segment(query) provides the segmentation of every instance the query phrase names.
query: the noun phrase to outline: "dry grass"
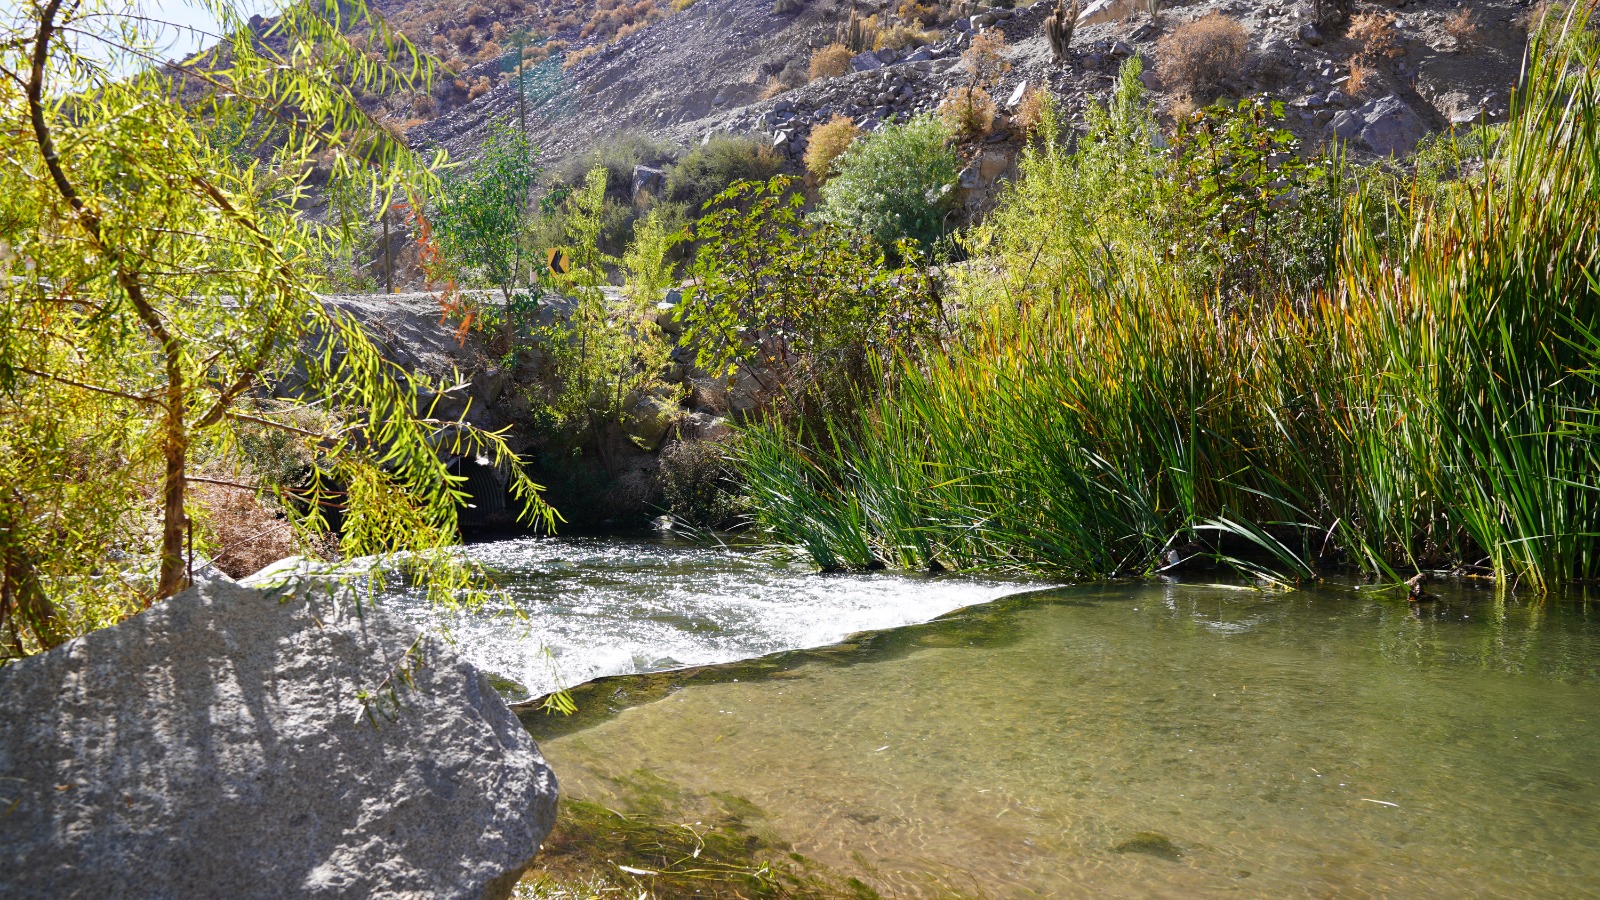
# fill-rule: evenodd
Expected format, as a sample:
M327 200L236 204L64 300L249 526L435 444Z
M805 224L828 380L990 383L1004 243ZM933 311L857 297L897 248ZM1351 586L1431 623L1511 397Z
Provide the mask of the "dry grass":
M959 139L976 140L986 136L992 128L996 113L996 103L982 87L957 87L951 89L939 106L939 114L949 131Z
M1378 13L1365 13L1352 17L1347 36L1361 45L1356 56L1366 62L1375 63L1384 59L1398 57L1404 54L1404 46L1392 16Z
M809 67L810 81L841 76L849 71L852 54L848 47L840 43L834 43L820 49L812 54Z
M563 68L569 69L598 54L604 46L598 43L589 45L574 51L567 53L563 62Z
M1447 18L1443 24L1444 30L1459 43L1463 45L1476 43L1481 36L1482 30L1474 14L1469 8L1463 7L1453 16Z
M931 5L922 3L917 0L904 0L896 11L896 15L902 20L909 23L915 23L927 27L937 24L941 18L941 12L937 2Z
M1249 54L1249 33L1239 22L1214 11L1205 16L1178 26L1158 42L1156 52L1162 78L1179 92L1193 96L1218 89L1226 78L1242 70Z
M938 32L908 25L895 25L879 32L875 40L874 49L888 49L901 50L910 47L921 47L938 41L942 35Z
M1046 91L1036 86L1031 86L1025 92L1013 113L1013 118L1017 126L1024 135L1029 137L1033 136L1042 123L1049 95Z
M812 129L804 158L805 168L820 182L825 181L830 174L833 164L849 147L860 133L859 129L851 118L836 114L830 121Z
M1364 62L1358 57L1352 57L1348 63L1349 77L1344 86L1345 92L1352 97L1359 97L1369 94L1381 85L1381 77L1377 68Z
M479 76L470 86L467 92L468 101L474 100L488 93L492 88L492 84L487 76Z
M758 96L760 100L767 100L778 96L790 89L778 76L773 76L768 78Z
M300 552L290 524L280 513L262 502L252 490L197 482L191 485L198 519L205 542L211 549L211 560L218 570L233 578L244 578L272 563Z

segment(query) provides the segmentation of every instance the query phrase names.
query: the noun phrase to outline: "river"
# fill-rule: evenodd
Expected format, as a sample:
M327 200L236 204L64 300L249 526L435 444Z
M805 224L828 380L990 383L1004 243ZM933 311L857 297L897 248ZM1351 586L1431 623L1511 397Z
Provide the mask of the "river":
M741 550L594 538L478 548L504 572L531 572L521 596L545 598L532 630L556 645L564 677L658 670L743 656L760 659L671 673L620 675L577 690L579 717L525 716L561 779L564 796L705 827L728 820L888 896L1598 896L1600 885L1600 614L1582 602L1518 600L1459 586L1437 588L1438 600L1412 608L1399 593L1343 584L1282 593L1211 583L1145 582L1034 590L1004 581L813 575ZM486 662L511 659L517 642L486 623L457 631L465 650ZM533 682L532 667L520 662L500 671ZM878 630L840 644L848 631Z

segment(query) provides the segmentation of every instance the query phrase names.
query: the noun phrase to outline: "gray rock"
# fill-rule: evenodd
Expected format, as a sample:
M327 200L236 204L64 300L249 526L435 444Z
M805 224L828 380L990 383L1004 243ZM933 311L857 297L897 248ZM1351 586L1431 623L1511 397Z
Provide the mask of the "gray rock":
M993 182L1009 168L1012 158L1011 154L998 150L987 150L979 157L978 166L978 175L982 182Z
M631 398L622 420L623 431L637 446L646 451L657 449L682 412L677 403L662 397L643 395Z
M0 670L0 879L0 895L8 897L505 897L533 858L555 820L556 782L531 739L482 675L438 643L368 607L358 612L347 597L255 589L211 580L122 623Z
M873 70L882 67L883 63L878 57L876 53L868 51L852 56L851 63L852 70L858 72Z
M1079 28L1100 24L1119 22L1128 16L1140 10L1141 6L1136 0L1090 0L1079 14L1076 24Z
M1324 42L1324 38L1320 31L1314 23L1306 23L1299 28L1298 35L1300 40L1308 46L1315 47L1322 45Z
M1429 131L1425 122L1399 97L1391 95L1367 103L1354 112L1359 119L1359 131L1355 131L1355 124L1346 118L1350 113L1342 113L1334 119L1334 128L1341 138L1352 139L1364 145L1373 152L1380 155L1402 156L1415 150L1417 144Z

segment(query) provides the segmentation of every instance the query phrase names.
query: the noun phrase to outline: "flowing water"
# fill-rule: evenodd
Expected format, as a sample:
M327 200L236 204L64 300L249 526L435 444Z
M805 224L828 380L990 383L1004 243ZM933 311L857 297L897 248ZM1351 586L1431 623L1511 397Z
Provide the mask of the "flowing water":
M1144 582L1039 590L1004 581L874 575L826 578L737 548L708 549L661 539L514 540L470 549L505 585L523 620L479 614L449 620L464 653L537 692L551 686L550 662L568 684L608 675L573 691L581 712L573 718L524 713L567 796L660 820L750 834L752 845L781 848L832 874L856 878L883 896L1242 896L1567 897L1600 895L1600 608L1571 601L1528 602L1445 586L1437 601L1413 608L1397 592L1334 586L1277 594L1224 585ZM401 601L409 615L438 623L437 614Z
M513 685L507 693L517 700L609 675L649 672L753 658L774 652L832 644L856 632L924 622L945 613L1018 591L1019 584L995 579L939 578L900 575L818 576L809 565L773 559L746 546L706 546L664 535L634 537L525 538L468 545L464 550L504 589L502 601L468 614L448 614L414 596L393 597L385 606L418 624L444 629L467 659Z
M562 781L564 795L698 827L736 826L892 896L1241 896L1567 897L1600 895L1600 620L1581 604L1498 602L1487 593L1442 590L1441 600L1413 610L1398 595L1333 587L1278 595L1215 585L1120 584L1022 594L933 623L862 637L838 647L671 675L607 679L576 694L585 711L575 720L526 717Z

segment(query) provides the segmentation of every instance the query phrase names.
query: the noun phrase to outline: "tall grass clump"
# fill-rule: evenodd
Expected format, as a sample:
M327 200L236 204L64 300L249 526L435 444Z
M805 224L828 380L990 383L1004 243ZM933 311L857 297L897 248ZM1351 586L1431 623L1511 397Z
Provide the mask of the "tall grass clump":
M773 539L803 547L823 566L1012 567L1090 578L1149 573L1205 556L1289 580L1343 564L1393 578L1402 570L1449 566L1544 590L1562 580L1600 577L1596 434L1600 427L1600 144L1594 47L1574 20L1559 39L1531 48L1509 125L1474 146L1483 160L1450 188L1291 154L1253 106L1198 117L1207 134L1155 150L1152 121L1132 79L1074 149L1049 140L1025 154L1021 179L969 246L978 261L957 284L969 313L941 352L903 363L893 392L820 428L769 423L748 430L740 452L754 522ZM1233 230L1197 227L1196 210L1241 207L1214 193L1230 190L1265 200L1238 228L1302 231L1267 253L1233 252ZM1246 163L1199 178L1185 146Z

